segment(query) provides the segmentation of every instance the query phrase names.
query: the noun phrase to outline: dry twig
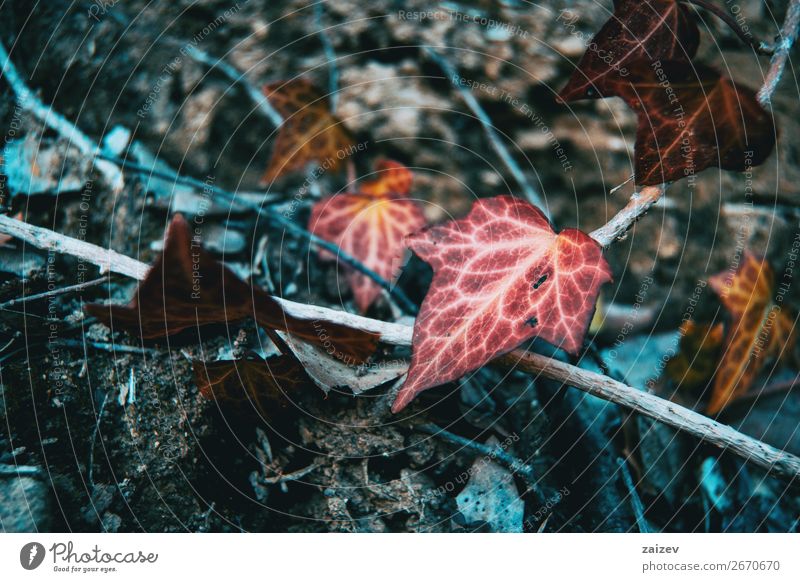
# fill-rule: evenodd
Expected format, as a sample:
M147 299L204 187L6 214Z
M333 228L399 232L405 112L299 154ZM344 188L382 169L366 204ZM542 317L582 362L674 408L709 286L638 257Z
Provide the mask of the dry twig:
M196 61L206 65L213 69L217 70L234 83L240 84L259 109L276 128L280 127L283 123L283 119L279 112L271 105L265 95L249 82L246 77L235 68L223 59L214 57L203 51L197 48L190 43L185 43L182 46L190 57Z
M770 62L770 67L763 84L757 95L757 99L762 106L766 106L770 101L781 78L791 50L798 37L800 30L800 0L792 0L788 8L780 33L780 40L776 43L775 50Z
M550 214L545 202L531 184L502 141L494 125L488 115L471 92L459 81L461 77L455 67L443 56L431 47L424 47L425 52L437 63L481 124L493 148L521 188L526 199L532 204L536 206L550 218Z
M24 296L12 299L0 304L0 310L6 309L13 306L21 303L25 303L81 290L101 284L108 281L108 277L105 275L99 278L81 283L51 290L33 295Z

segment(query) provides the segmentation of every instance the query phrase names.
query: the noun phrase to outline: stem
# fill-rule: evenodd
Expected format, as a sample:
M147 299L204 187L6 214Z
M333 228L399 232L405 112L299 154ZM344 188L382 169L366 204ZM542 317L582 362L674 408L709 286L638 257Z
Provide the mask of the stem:
M644 188L639 192L632 195L627 205L621 210L607 223L590 234L603 248L607 248L626 233L661 197L664 193L666 187L661 186L649 186Z
M793 480L800 477L800 458L739 432L732 428L679 405L609 378L538 354L517 350L501 358L503 363L513 368L559 381L599 397L616 403L675 428L688 432L706 442L736 454L770 472Z
M336 62L337 58L331 41L323 22L324 18L324 1L320 0L314 7L315 24L319 30L319 34L325 56L328 62L329 84L328 90L329 96L329 104L331 113L335 114L337 109L339 97L339 74Z
M100 267L101 274L113 271L140 280L144 278L150 267L139 261L116 252L84 241L61 235L50 230L32 225L5 215L0 215L0 232L7 234L24 241L37 248L74 256Z
M279 484L284 482L297 480L311 473L319 467L319 463L315 462L304 468L291 473L279 474L273 477L259 477L259 482L266 484Z
M207 65L212 69L216 69L234 83L240 84L262 113L269 119L273 126L277 128L281 126L284 120L280 114L269 102L265 95L254 86L248 82L245 76L224 60L213 57L207 53L195 47L190 42L184 43L170 41L171 44L178 46L185 50L188 55L197 62Z
M88 348L114 353L126 353L144 355L149 355L155 357L160 354L158 349L104 342L95 342L86 340L62 339L57 341L58 344L68 348L80 349L84 351Z
M89 281L32 295L15 298L0 304L0 311L13 306L19 304L68 293L80 290L101 284L108 281L107 275L102 277Z
M542 501L544 497L539 487L533 468L520 459L506 452L502 447L483 444L452 433L432 423L427 423L414 427L417 429L432 436L441 438L455 445L471 449L504 464L509 470L522 476L528 485L538 496Z
M640 533L649 533L652 532L645 516L645 508L639 496L627 465L627 460L618 457L617 462L619 466L623 481L628 492L638 527Z
M710 12L726 23L729 27L742 41L751 46L760 54L771 54L766 48L749 33L745 31L731 14L715 4L707 0L683 0Z
M763 84L757 95L757 99L762 106L766 106L774 93L781 78L791 50L798 37L800 29L800 0L792 0L788 8L780 33L780 40L776 45L776 49L770 61L770 68Z
M550 218L550 214L546 204L539 194L528 181L523 172L501 140L494 125L488 115L471 92L471 91L457 81L462 78L453 64L431 47L427 46L422 48L431 58L440 67L481 124L493 148L521 188L527 200L542 211Z

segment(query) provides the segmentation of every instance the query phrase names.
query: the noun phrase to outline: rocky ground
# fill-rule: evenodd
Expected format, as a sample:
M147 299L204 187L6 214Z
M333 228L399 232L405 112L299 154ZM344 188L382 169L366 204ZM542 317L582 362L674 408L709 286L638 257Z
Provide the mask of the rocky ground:
M146 344L81 316L84 302L129 298L136 284L115 276L111 285L9 307L0 313L0 468L0 528L9 531L459 531L521 528L527 531L638 531L632 492L642 499L651 528L668 531L797 531L800 502L797 491L733 457L721 456L696 440L549 381L489 369L462 390L440 389L423 395L424 420L482 444L491 436L533 469L538 486L476 450L420 431L419 420L376 416L385 388L360 396L311 390L299 396L300 408L269 425L220 408L197 393L189 360L202 354L211 358L258 343L252 323L222 326L198 341L190 334ZM603 224L627 201L632 185L610 192L631 175L635 117L616 99L561 105L554 99L585 47L582 35L592 35L607 17L611 2L476 2L454 6L472 20L421 18L436 5L415 0L328 1L321 13L303 1L219 0L40 2L13 0L0 5L0 38L31 90L98 143L122 126L151 153L182 173L231 189L256 191L274 139L273 129L243 88L219 70L179 52L187 43L214 59L222 58L255 85L303 74L325 88L331 75L326 41L336 56L339 114L373 158L395 158L415 170L414 190L431 222L466 212L476 197L520 191L462 98L420 45L441 47L510 147L528 179L546 200L556 225L590 230ZM796 235L800 185L800 141L782 138L770 160L750 176L709 170L690 188L680 184L607 255L616 277L602 300L624 314L598 332L601 351L613 343L647 280L645 302L653 317L606 360L613 373L633 384L648 379L679 324L684 304L700 280L728 267L744 221L749 223L748 247L781 259ZM30 139L52 149L58 174L35 196L16 195L3 181L3 204L11 215L149 262L156 256L174 194L172 186L132 177L118 194L98 179L87 183L86 161L66 151L65 141L19 108L7 83L1 82L0 118L7 140ZM300 240L258 230L254 217L222 210L209 216L206 246L262 285L269 275L282 295L297 301L354 308L333 267L315 260ZM77 282L75 260L6 242L0 248L0 303L27 294ZM705 13L701 58L727 69L746 86L760 86L769 58L756 56L719 21ZM500 504L508 491L482 490L475 461L495 479L508 478L520 500L508 522L463 511L466 494L486 495L485 505ZM782 136L798 136L797 80L791 70L772 102ZM754 35L770 40L787 2L747 2L743 9ZM424 264L412 258L399 283L414 300L422 300L431 274ZM290 201L303 179L288 177L269 193L277 204ZM268 271L253 263L253 251L266 234ZM338 191L344 177L325 174L319 181L320 192ZM579 17L573 29L559 21L562 8ZM383 303L369 314L389 320L393 312ZM617 460L632 450L634 462L622 472ZM180 210L191 213L195 199L188 193ZM745 204L747 187L754 190L755 211ZM315 465L297 480L279 478ZM296 220L306 221L309 201L304 202ZM778 369L773 380L793 373Z

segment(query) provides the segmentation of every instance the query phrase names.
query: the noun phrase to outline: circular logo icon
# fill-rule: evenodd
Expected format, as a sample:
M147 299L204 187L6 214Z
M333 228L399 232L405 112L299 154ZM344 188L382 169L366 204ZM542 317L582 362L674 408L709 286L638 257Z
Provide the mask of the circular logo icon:
M23 546L20 552L20 562L23 568L27 570L34 570L42 564L46 554L44 546L37 542L30 542Z

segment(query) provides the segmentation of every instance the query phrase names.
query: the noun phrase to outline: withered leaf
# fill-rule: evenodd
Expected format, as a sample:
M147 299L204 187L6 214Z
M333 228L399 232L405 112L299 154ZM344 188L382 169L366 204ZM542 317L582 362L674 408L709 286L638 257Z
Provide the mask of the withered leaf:
M195 383L203 396L218 403L222 406L237 408L241 410L255 409L263 418L270 418L279 410L288 408L300 390L311 385L298 362L290 355L273 356L265 360L256 354L250 352L245 358L234 360L221 360L210 362L199 360L193 361L193 370Z
M709 285L719 296L730 317L721 359L715 376L710 400L707 407L708 414L716 414L738 397L746 394L767 362L773 360L779 360L793 350L796 337L792 318L782 306L774 302L774 275L769 263L746 250L737 271L733 275L724 272L709 278Z
M272 106L280 113L284 120L279 130L270 161L261 181L261 185L268 185L279 176L295 171L302 171L311 162L317 162L328 170L333 171L338 169L354 146L354 140L350 132L338 118L331 113L328 99L308 80L299 78L288 81L281 81L264 86L263 92Z
M679 352L667 362L665 369L667 376L682 388L692 389L705 387L714 375L719 357L724 337L724 330L721 322L714 325L707 323L698 323L690 319L681 324Z
M607 83L609 79L624 79L630 72L630 66L640 61L654 62L670 60L688 62L696 53L699 43L699 32L694 15L688 7L675 0L614 0L614 13L590 42L587 49L567 83L558 96L564 102L587 98L601 98L609 96Z
M329 342L337 357L359 363L364 361L376 350L378 335L334 324L309 321L289 316L275 299L259 287L244 282L203 248L198 237L193 238L187 220L176 214L169 226L163 251L159 256L127 305L88 304L85 310L113 329L119 328L147 339L171 336L192 327L238 321L252 316L263 327L289 332L314 343Z
M314 345L282 332L277 332L279 336L285 343L303 367L308 377L321 389L327 394L330 390L340 388L348 388L357 395L387 383L398 378L406 373L408 369L408 362L404 360L393 360L368 363L357 366L352 366L330 356L323 347Z
M512 473L485 455L476 459L469 471L469 480L465 488L457 495L456 502L460 513L468 524L479 523L487 523L492 532L519 533L523 532L524 502L520 496ZM496 437L490 437L485 445L498 448L500 444Z
M621 97L636 113L638 118L635 148L635 180L638 185L656 185L691 176L711 166L728 170L743 171L764 162L775 146L776 131L771 117L759 104L753 91L735 83L710 67L667 61L659 63L638 63L627 77L607 81L607 94Z

